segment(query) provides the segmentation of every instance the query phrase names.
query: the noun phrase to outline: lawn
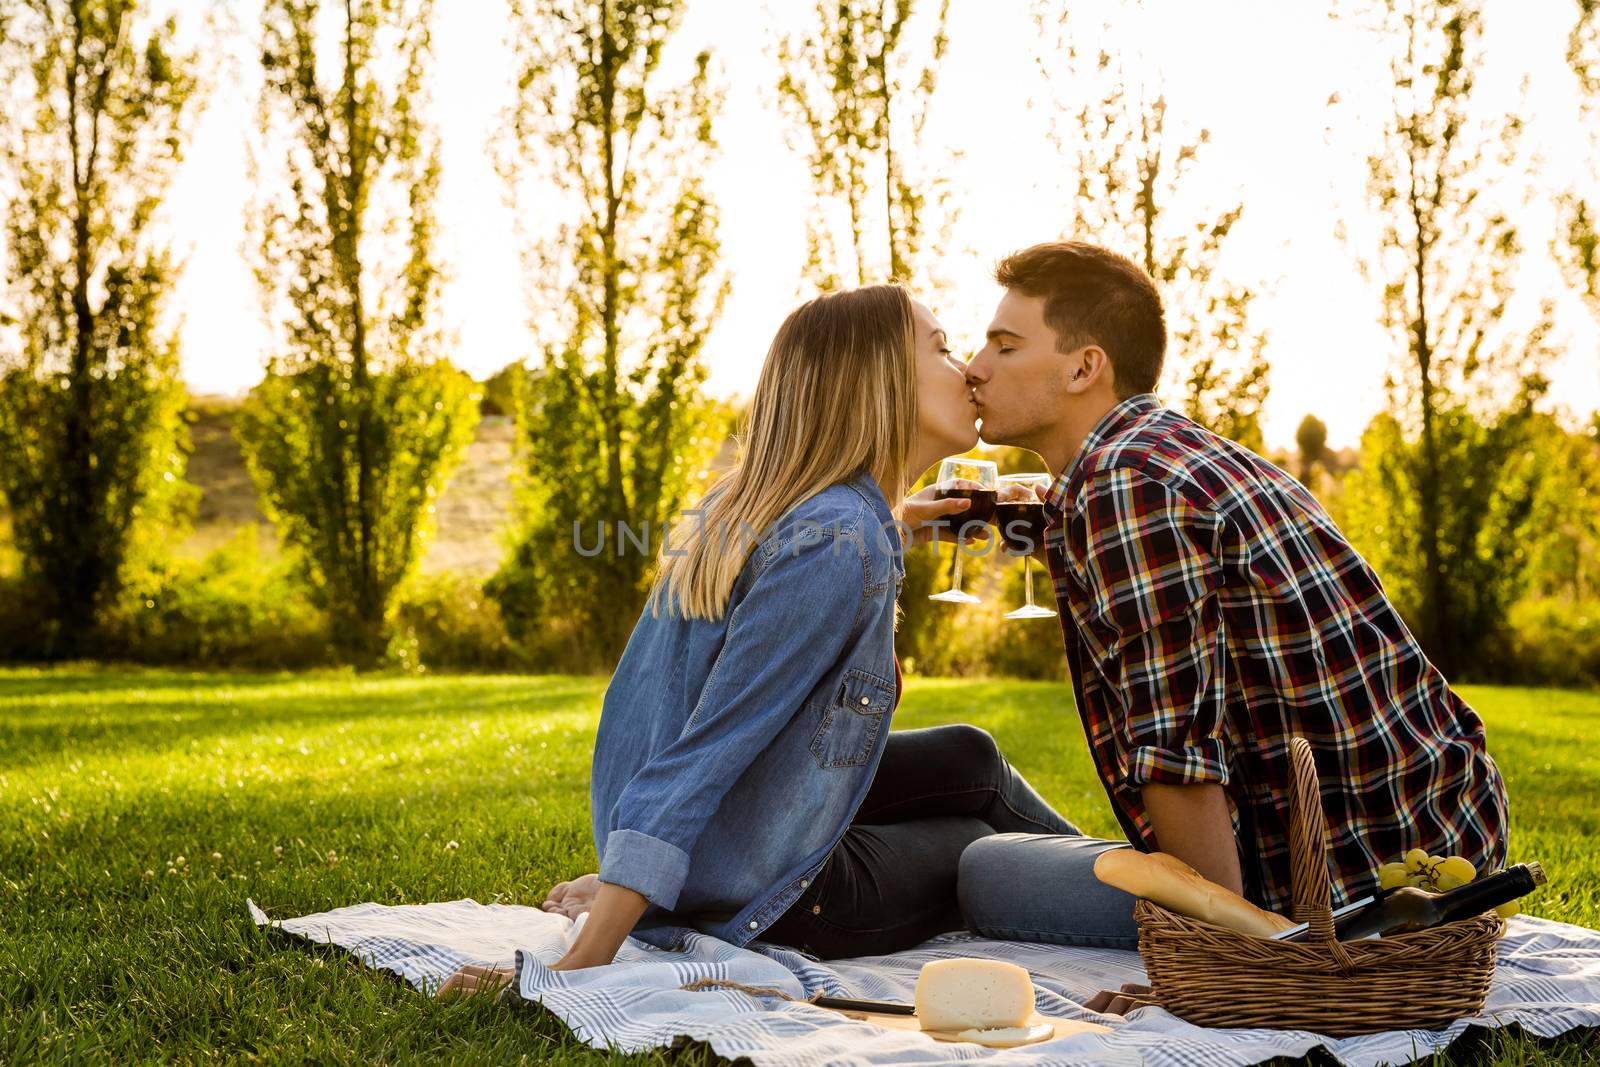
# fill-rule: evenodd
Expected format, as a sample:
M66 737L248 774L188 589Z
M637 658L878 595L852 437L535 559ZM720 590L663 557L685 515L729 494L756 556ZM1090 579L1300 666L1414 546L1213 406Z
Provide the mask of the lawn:
M0 674L0 1063L170 1061L716 1063L703 1047L636 1057L608 1057L582 1046L542 1010L481 1002L436 1003L332 950L309 950L255 930L244 911L246 895L280 917L366 901L412 903L457 898L537 905L550 883L594 867L587 811L587 774L603 679L563 677L354 677L347 675L223 675L61 669ZM1600 726L1600 694L1467 687L1463 692L1488 720L1491 751L1509 779L1513 814L1512 860L1542 860L1553 879L1526 910L1553 919L1600 927L1600 761L1592 741ZM988 728L1045 795L1089 833L1112 835L1117 829L1090 770L1067 688L1043 683L912 680L895 723L903 727L967 720ZM1578 1064L1600 1057L1600 1041L1590 1034L1547 1045L1503 1034L1462 1046L1439 1062Z

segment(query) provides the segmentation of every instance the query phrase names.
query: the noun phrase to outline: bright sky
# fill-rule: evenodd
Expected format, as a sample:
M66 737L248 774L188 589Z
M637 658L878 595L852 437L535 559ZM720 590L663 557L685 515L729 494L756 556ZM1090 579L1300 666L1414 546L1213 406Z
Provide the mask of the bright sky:
M1288 446L1307 411L1327 421L1333 447L1352 445L1380 405L1389 349L1375 324L1377 301L1332 233L1335 220L1364 212L1365 158L1387 88L1382 58L1359 33L1302 3L1157 0L1149 5L1149 55L1167 80L1168 122L1202 121L1212 130L1214 149L1204 180L1218 196L1235 189L1247 206L1228 261L1240 279L1269 290L1256 304L1273 372L1265 429L1269 445ZM1055 188L1061 172L1043 135L1048 116L1027 104L1046 95L1030 51L1038 40L1026 0L952 0L951 44L922 151L946 162L960 212L942 262L954 292L936 311L960 348L975 350L998 295L988 273L1007 251L1061 235L1068 213ZM723 209L723 249L733 282L731 300L709 343L710 389L721 396L748 395L775 327L800 296L807 189L802 160L788 149L776 113L769 46L775 26L803 27L815 6L808 0L692 0L671 62L709 45L720 59L729 93L718 127L724 153L709 181ZM453 361L479 378L532 352L518 256L502 191L484 148L509 93L503 0L451 0L438 4L434 95L444 154L440 250L451 272L442 310L459 339ZM254 16L240 3L231 56L173 193L172 224L188 266L180 289L184 375L197 392L239 393L260 379L267 337L242 249L247 195L243 133L253 120L257 83L250 46ZM1561 57L1575 6L1568 0L1489 0L1487 23L1491 52L1480 81L1485 100L1528 117L1528 147L1541 155L1546 181L1596 186L1582 154L1572 78ZM1600 406L1600 332L1549 266L1529 271L1522 285L1556 298L1565 353L1555 370L1556 398L1579 414ZM1525 241L1542 248L1551 220L1535 214ZM1350 106L1335 123L1325 104L1335 91Z

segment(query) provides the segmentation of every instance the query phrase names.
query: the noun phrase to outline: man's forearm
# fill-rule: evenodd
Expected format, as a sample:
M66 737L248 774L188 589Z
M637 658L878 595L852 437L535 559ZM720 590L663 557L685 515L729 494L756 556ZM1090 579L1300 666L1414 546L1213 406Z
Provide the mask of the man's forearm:
M1173 785L1149 783L1142 787L1142 798L1156 836L1159 850L1183 861L1211 881L1241 895L1243 891L1238 849L1226 796L1221 786L1213 783L1194 785Z
M564 957L553 966L552 970L569 970L609 964L648 906L647 898L632 890L617 885L601 882L584 927Z

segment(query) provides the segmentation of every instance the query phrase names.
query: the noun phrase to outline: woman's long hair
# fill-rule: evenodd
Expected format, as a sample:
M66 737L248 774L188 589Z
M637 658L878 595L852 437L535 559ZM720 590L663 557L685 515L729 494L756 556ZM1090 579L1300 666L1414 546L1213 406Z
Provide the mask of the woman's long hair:
M804 303L785 319L771 344L749 410L738 464L706 492L699 517L681 519L661 554L651 601L652 616L659 614L663 593L685 618L720 618L756 539L794 505L864 469L873 476L893 508L911 485L910 459L917 425L915 326L911 299L905 288L890 283L828 293Z

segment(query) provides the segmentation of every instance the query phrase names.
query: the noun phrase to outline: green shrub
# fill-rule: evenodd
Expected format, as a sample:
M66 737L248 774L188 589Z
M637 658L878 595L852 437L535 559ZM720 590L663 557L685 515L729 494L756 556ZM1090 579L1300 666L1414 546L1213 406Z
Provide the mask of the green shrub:
M19 573L21 569L21 560L13 541L9 516L0 513L0 578L10 577Z
M268 564L260 558L255 529L249 526L201 561L170 557L147 564L129 576L124 590L102 618L103 658L162 665L179 664L266 669L298 669L331 664L326 618L311 602L302 584L295 580L287 561Z
M982 598L978 605L955 605L928 600L929 595L951 587L953 554L951 545L939 545L936 554L928 545L910 550L905 554L906 578L901 594L901 620L896 636L896 648L905 672L926 676L986 676L1060 680L1067 676L1059 622L1053 619L1009 620L1003 616L1024 603L1024 576L1021 562L976 545L964 559L963 589ZM1034 603L1054 609L1055 603L1047 568L1037 563L1033 564Z
M1528 683L1579 687L1600 685L1600 600L1579 601L1551 598L1529 598L1514 606L1509 615L1510 639L1499 676Z
M1022 563L1010 562L998 574L997 588L988 597L991 602L976 607L986 616L982 634L982 673L989 676L1049 680L1067 680L1068 674L1059 618L1008 620L1003 616L1025 603L1024 574ZM1033 563L1033 603L1056 611L1057 606L1048 569L1037 561Z
M485 592L482 582L472 576L450 572L416 575L401 594L396 613L396 630L406 641L407 660L414 655L420 666L429 669L488 671L526 670L532 665L526 648L511 639L497 602Z
M40 587L38 582L13 571L0 573L0 662L39 662L48 658L54 644L53 625L48 608L48 592Z

